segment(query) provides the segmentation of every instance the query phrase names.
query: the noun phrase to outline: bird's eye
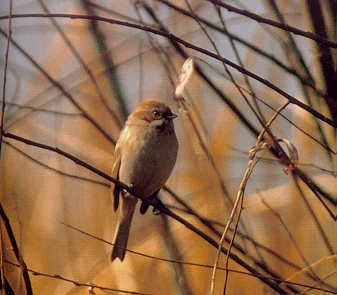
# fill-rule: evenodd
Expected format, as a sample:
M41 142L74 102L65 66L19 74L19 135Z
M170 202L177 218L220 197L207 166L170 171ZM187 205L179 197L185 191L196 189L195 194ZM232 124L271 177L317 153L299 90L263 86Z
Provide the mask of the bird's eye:
M155 116L159 116L160 114L160 112L156 110L154 110L153 113Z

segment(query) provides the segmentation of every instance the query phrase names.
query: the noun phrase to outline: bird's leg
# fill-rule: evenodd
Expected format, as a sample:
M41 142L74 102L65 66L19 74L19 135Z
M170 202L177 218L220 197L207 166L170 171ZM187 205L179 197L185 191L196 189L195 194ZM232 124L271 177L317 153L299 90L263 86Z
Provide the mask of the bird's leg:
M144 201L143 200L140 208L140 212L141 214L145 214L150 204L148 202ZM157 191L150 196L148 198L149 201L152 201L157 195L159 191L159 190ZM156 209L154 207L153 212L155 215L159 214L160 212L158 213Z
M134 196L133 192L134 188L133 190L133 184L131 183L128 184L129 188L129 191L123 190L123 193L124 197L128 198L132 196L133 194Z

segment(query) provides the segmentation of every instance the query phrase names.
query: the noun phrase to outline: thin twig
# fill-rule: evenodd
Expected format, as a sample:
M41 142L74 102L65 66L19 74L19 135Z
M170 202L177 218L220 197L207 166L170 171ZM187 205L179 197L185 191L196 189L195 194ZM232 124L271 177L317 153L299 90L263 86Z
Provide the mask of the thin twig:
M267 201L262 197L261 200L262 202L272 213L279 221L287 233L290 239L294 245L304 264L312 271L310 265L307 260L304 256L300 248L295 239L287 227L285 223L282 219L279 213L269 205ZM317 277L316 278L317 280Z
M301 74L306 80L311 81L311 84L315 84L315 81L308 67L305 62L303 55L295 42L293 34L286 30L280 31L280 36L279 38L284 49L285 54L290 57L288 59L291 66L293 68ZM298 79L302 92L304 97L308 105L312 107L315 100L317 103L319 100L319 95L322 96L316 91L316 87L309 89L306 84L303 84L302 80ZM285 21L283 16L279 9L277 4L275 0L268 0L267 2L270 7L272 14L276 16L279 22L285 24ZM316 123L319 134L325 146L329 146L329 143L324 132L319 120L315 117L312 118ZM329 107L329 91L324 91L325 95L323 97ZM333 161L332 156L329 152L329 150L326 151L332 164ZM320 25L324 25L324 22L319 22ZM313 10L319 14L317 9Z
M89 170L114 183L123 189L129 192L132 192L130 187L118 180L111 177L107 174L62 150L56 147L52 147L47 145L35 142L10 133L5 132L3 136L22 142L26 144L34 146L54 152L59 154L73 161L77 164ZM159 210L163 214L165 214L173 218L180 223L201 237L210 244L214 247L219 248L218 242L213 239L202 231L178 215L173 212L164 205L159 199L155 198L153 201L145 200L146 201L155 208ZM282 288L273 280L267 279L260 274L255 268L251 266L235 254L227 251L227 249L221 247L221 251L225 254L229 253L229 257L243 267L253 274L257 274L260 280L280 294L287 295L288 293ZM137 196L138 197L142 199L141 197Z
M116 114L111 109L107 103L107 101L102 92L90 68L89 68L76 49L73 45L71 41L54 18L50 17L50 19L53 25L57 30L75 57L88 75L90 79L91 82L96 90L101 101L104 106L114 122L116 123L118 127L122 128L122 124ZM43 0L38 0L38 1L46 13L50 13L50 12Z
M318 231L320 234L331 256L335 254L335 251L324 230L321 223L320 222L309 202L306 195L305 195L298 182L298 179L295 177L293 178L297 189L303 201L307 207L309 212L313 219Z
M179 250L176 232L174 232L170 226L168 216L161 214L162 223L160 227L161 229L161 236L163 239L170 256L176 261L181 261L183 256ZM174 263L172 266L175 279L176 283L180 289L180 293L184 295L193 295L194 293L191 287L190 281L187 275L187 273L183 263Z
M29 61L44 75L46 79L66 97L83 115L87 120L99 130L101 134L111 142L115 145L115 140L107 133L89 113L80 105L68 91L64 88L62 84L54 79L42 66L38 64L38 62L31 57L20 45L11 38L11 42ZM0 29L0 33L7 37L7 35L4 31Z
M121 188L127 191L130 191L130 187L118 180L113 178L107 174L92 166L88 164L74 156L56 147L52 147L48 145L36 142L4 131L3 136L6 137L11 138L18 141L25 143L25 144L34 146L43 149L51 151L61 155L71 160L77 164L78 165L82 166L100 176L117 185Z
M114 59L110 55L111 51L106 43L106 37L103 30L99 27L99 23L96 19L91 19L90 24L90 30L92 31L92 35L96 43L98 49L101 54L101 59L104 66L106 67L109 79L111 89L114 92L115 98L118 103L120 110L121 115L125 121L128 115L128 111L125 102L125 98L123 97L121 84L114 64ZM95 15L94 7L87 5L86 1L82 0L81 2L83 7L88 15ZM122 127L121 123L118 123L119 127Z
M7 37L6 48L4 66L3 72L2 93L1 117L0 122L0 157L1 159L2 144L2 140L3 128L5 112L5 108L6 100L5 102L6 95L6 91L7 71L8 64L9 48L11 38L11 34L12 8L12 0L10 0L9 3L9 10L8 27L7 31L8 31Z
M299 177L310 189L321 203L326 210L329 214L331 218L335 221L337 220L337 216L329 207L324 201L320 195L321 194L326 198L328 197L322 193L324 193L313 181L312 179L302 173L303 172L296 167L295 168L292 172L295 176ZM337 204L337 200L335 199L329 199L330 202L336 206Z
M164 262L179 264L196 267L211 269L213 269L212 265L198 263L169 259L137 252L129 249L125 249L130 253L141 256L147 258L157 260ZM293 282L278 278L273 277L269 277L262 275L265 278L272 280L279 283L283 283L289 286L297 286L307 288L311 288L316 290L323 291L328 292L326 293L336 294L336 292L325 289L311 286L304 284ZM111 246L113 245L112 243L99 237L93 235L89 233L70 225L63 222L60 223L84 235L92 238L98 241L102 242ZM254 277L259 278L260 275L250 273L238 270L226 268L222 267L217 268L222 271L227 271L243 275L246 275ZM298 268L299 271L302 268Z
M31 284L25 261L24 261L18 246L8 218L3 208L1 202L0 204L0 215L3 222L5 226L10 242L13 251L18 262L19 267L22 272L22 277L23 275L24 282L26 289L26 291L28 295L32 295L33 293Z
M226 25L224 18L222 17L220 7L216 5L214 5L215 8L219 17L224 31L230 43L230 45L234 53L240 67L244 68L244 65L238 49L235 43L233 38L231 37ZM256 111L258 115L262 122L266 123L266 120L262 112L260 107L257 102L256 97L256 95L250 82L247 75L243 74L244 79L245 83L249 89L250 94L253 100ZM234 86L238 87L238 84Z
M320 44L322 44L328 46L332 48L337 48L337 42L333 42L325 38L318 35L316 35L310 32L306 32L295 27L282 23L265 18L251 12L237 8L219 0L207 0L207 1L220 6L226 9L231 12L234 12L257 21L257 22L262 23L276 27L280 29L288 31L293 33L294 34L302 36L313 40Z
M195 13L187 0L185 1L191 13L201 29L204 33L212 45L218 55L220 56L220 53L216 45L206 30L198 19ZM248 100L241 89L237 84L234 78L228 69L225 62L223 64L225 69L231 80L250 107L255 114L259 121L263 121L252 107L248 101ZM216 269L218 265L220 254L220 249L223 245L224 241L226 237L226 233L222 242L223 243L219 242L219 247L215 263L215 268L214 266L211 282L211 294L213 295L215 290L215 279ZM242 203L242 198L237 199L233 206L233 208L230 214L229 220L233 220L234 216L233 214L236 212L236 208L240 199ZM227 254L226 267L228 269L228 264L230 249L232 247L234 239L235 232L234 230L234 234L230 242L229 250ZM226 277L224 291L224 295L225 293L228 275L228 273L226 270ZM229 228L230 222L228 222L224 231L227 232ZM212 157L210 157L211 163L216 167ZM220 174L218 174L220 179Z
M54 172L60 175L78 180L84 181L95 184L107 187L110 187L109 183L92 179L75 175L64 172L60 170L47 165L40 161L34 158L18 148L5 140L2 142L6 144L22 155L35 163L36 163L42 167Z
M124 290L113 288L106 287L94 284L90 282L86 283L82 283L62 276L57 274L52 275L40 272L35 270L29 269L28 270L32 275L37 276L46 277L48 278L60 280L74 284L77 287L89 287L87 288L91 290L98 289L104 291L111 291L125 294L142 295L154 295L152 294L139 292ZM5 262L13 266L18 267L18 264L13 263L9 261ZM80 293L84 295L84 292Z
M174 193L171 189L164 185L163 190L170 194L173 198L185 208L183 209L171 206L169 207L174 209L179 210L192 216L197 218L200 222L208 228L219 237L221 237L221 233L214 226L216 225L225 228L225 224L219 222L214 220L208 219L202 216L195 210L188 205L184 200ZM238 231L235 233L245 240L250 242L257 248L265 251L276 258L298 271L302 268L301 267L286 259L276 252L269 248L257 242L248 235ZM233 240L233 244L234 248L244 255L249 258L257 265L267 273L271 274L271 269L266 268L268 267L264 265L258 261L247 252L243 248L240 244L234 242ZM226 238L226 242L230 243L229 242L233 239ZM275 273L271 275L275 277ZM260 159L261 161L261 157L256 157ZM231 231L231 229L228 230Z
M22 273L27 295L33 294L32 288L25 261L24 261L18 246L8 218L0 202L0 215L5 227L10 243L12 249L18 262L18 265ZM11 25L12 17L11 19L12 11L12 1L10 0L9 3L8 33L7 40L5 57L4 72L3 80L2 99L1 115L0 130L0 159L1 157L3 133L3 127L5 112L6 83L7 75L7 71L9 50L9 46L11 38ZM6 292L5 286L6 276L3 263L4 258L3 245L3 234L1 231L1 276L3 291Z
M216 270L219 262L220 254L220 248L223 244L228 230L230 225L234 219L234 215L238 207L239 203L241 204L239 211L237 215L237 221L233 232L233 236L230 243L227 255L226 264L226 268L228 268L229 258L229 254L232 247L235 236L243 207L242 205L244 188L242 187L240 185L240 189L242 188L242 192L241 197L238 197L235 202L229 218L229 220L224 231L223 240L219 242L219 248L216 259L212 277L211 282L211 294L213 295L215 290L215 280ZM233 76L226 66L226 63L223 63L224 67L232 82L236 87L242 96L261 124L264 128L263 130L268 132L268 134L272 137L271 133L269 129L270 124L274 121L278 113L282 111L288 104L287 102L272 118L266 126L263 121L264 119L260 117L247 98L244 94L240 86L236 82ZM217 54L220 56L220 52L214 42L200 22L195 15L194 19L197 21L199 26L211 43ZM245 171L248 173L244 178L248 181L249 176L253 168L248 166L249 168ZM193 16L195 14L190 5L188 0L184 0ZM226 293L226 289L228 277L228 272L226 272L226 275L224 287L224 294ZM259 142L262 139L264 131L258 139Z
M228 231L230 226L234 219L235 214L238 208L239 204L243 202L244 191L250 175L252 171L254 160L252 156L247 165L247 167L242 180L240 184L236 199L231 213L222 236L219 242L218 250L217 255L214 266L212 277L211 290L211 294L214 294L215 286L215 281L216 271L218 267L220 258L220 250L225 240ZM263 137L264 132L265 132L276 118L281 111L290 103L288 102L281 107L275 113L265 126L261 132L257 140L256 145L260 142ZM226 261L226 265L228 265L229 254L231 249L229 248ZM226 290L226 286L227 282L228 272L226 272L226 277L224 290ZM242 206L239 210L238 215L240 215L243 208ZM233 234L232 241L234 240L235 236L235 231Z
M181 44L187 47L216 59L234 68L240 72L249 76L270 88L284 97L291 103L296 105L315 116L322 121L336 128L337 126L337 122L321 114L321 113L302 102L298 100L269 81L251 72L246 69L242 68L229 60L198 46L192 44L178 37L171 33L161 30L150 27L126 22L102 17L90 15L70 14L13 14L12 17L15 18L22 18L29 17L27 18L36 17L34 18L42 17L40 18L51 17L69 18L76 19L86 19L91 20L93 19L113 24L125 26L149 32L166 37L170 40ZM7 16L0 16L0 20L9 18ZM68 93L66 96L69 97Z
M325 93L324 93L317 89L313 81L309 80L304 77L297 71L293 68L288 66L278 59L273 55L244 39L237 35L233 34L211 22L206 19L199 16L195 16L199 19L198 20L212 29L224 34L229 38L243 45L248 48L248 49L257 53L263 58L265 58L287 72L293 75L300 80L302 84L310 87L311 88L322 97L326 97ZM192 13L188 11L183 9L181 6L177 6L173 3L169 1L163 0L156 0L159 2L171 8L181 14L189 17L193 17Z

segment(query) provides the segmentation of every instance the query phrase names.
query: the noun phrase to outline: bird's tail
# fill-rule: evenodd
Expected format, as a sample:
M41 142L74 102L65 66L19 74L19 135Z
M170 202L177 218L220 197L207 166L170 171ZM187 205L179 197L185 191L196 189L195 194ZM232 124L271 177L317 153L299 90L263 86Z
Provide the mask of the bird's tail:
M111 256L111 261L114 261L118 257L122 261L124 260L130 229L133 215L137 201L137 198L131 197L123 200L122 208L120 214L117 224L113 241L113 246Z
M124 260L128 239L131 225L132 217L130 218L121 222L118 222L113 242L113 246L111 256L111 261L114 261L117 257L122 261Z

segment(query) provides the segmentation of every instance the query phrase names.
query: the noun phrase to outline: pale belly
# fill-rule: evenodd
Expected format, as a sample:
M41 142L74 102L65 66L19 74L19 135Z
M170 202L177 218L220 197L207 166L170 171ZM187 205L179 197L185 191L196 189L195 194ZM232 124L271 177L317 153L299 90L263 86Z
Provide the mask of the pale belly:
M119 174L119 179L126 184L132 184L134 194L146 198L150 196L164 185L168 178L174 166L176 160L178 143L174 134L175 133L165 136L165 145L162 144L162 138L159 140L148 141L141 146L138 145L137 152L133 152L124 158L122 153L121 164Z

